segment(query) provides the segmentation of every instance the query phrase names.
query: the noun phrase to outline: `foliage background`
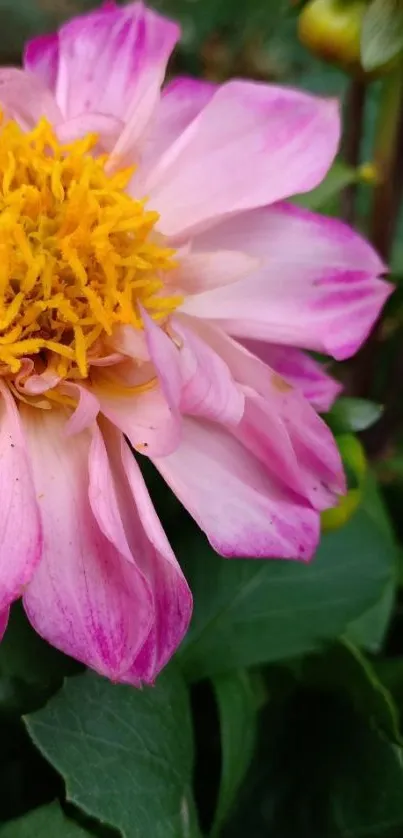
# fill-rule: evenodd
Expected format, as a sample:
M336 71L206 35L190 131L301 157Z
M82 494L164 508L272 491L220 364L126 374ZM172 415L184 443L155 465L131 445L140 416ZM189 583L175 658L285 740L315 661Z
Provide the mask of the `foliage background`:
M334 370L344 383L347 396L329 418L335 432L346 437L350 484L359 493L360 505L345 526L326 532L314 562L308 568L292 562L220 560L149 467L145 472L164 523L195 594L195 615L187 639L154 688L141 691L110 684L51 649L32 632L17 605L0 652L0 838L83 838L87 836L138 838L295 838L392 838L403 835L403 748L401 714L403 710L402 565L403 434L398 421L380 431L385 435L364 478L361 449L350 435L363 432L379 418L377 403L391 398L400 421L400 399L394 370L401 336L403 247L400 222L390 259L397 290L389 305L372 355ZM348 96L348 76L316 59L297 41L297 10L286 0L155 0L154 7L182 21L183 41L170 70L222 80L235 75L294 84L327 95ZM18 64L24 40L89 7L90 3L70 0L0 0L0 61ZM340 214L343 209L342 188L357 179L356 172L340 160L323 187L306 197L305 204L321 212ZM381 85L376 81L368 88L361 163L370 160ZM359 183L357 225L367 231L373 195L372 187ZM364 395L373 401L357 401L367 363L371 374Z

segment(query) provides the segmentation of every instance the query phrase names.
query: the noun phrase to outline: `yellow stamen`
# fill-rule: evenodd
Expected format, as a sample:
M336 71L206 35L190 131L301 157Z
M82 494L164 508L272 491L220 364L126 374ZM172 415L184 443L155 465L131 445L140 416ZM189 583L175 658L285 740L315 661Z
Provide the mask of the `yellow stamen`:
M159 214L145 209L145 201L132 198L124 192L133 172L132 168L109 175L104 169L109 157L94 154L97 136L90 135L69 144L60 144L49 123L43 118L30 133L24 133L14 121L0 124L0 367L12 374L20 372L23 357L41 354L49 365L56 356L55 367L63 378L85 379L95 352L102 352L102 344L118 324L129 324L142 329L142 308L158 322L165 321L181 301L181 297L165 292L165 274L175 267L173 250L162 245L154 231Z

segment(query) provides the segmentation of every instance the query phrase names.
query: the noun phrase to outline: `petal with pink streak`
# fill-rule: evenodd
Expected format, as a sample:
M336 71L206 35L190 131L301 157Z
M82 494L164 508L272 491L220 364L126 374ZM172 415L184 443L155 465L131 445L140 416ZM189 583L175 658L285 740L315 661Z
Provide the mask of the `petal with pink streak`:
M353 355L368 335L393 287L377 277L386 270L373 248L359 235L341 221L322 217L287 204L279 205L248 213L224 223L200 238L200 248L231 247L236 241L240 249L263 259L263 266L255 275L226 287L218 288L186 299L182 310L199 317L217 320L225 330L239 337L295 346L327 353L340 360Z
M41 523L29 455L15 402L6 385L0 379L0 454L1 458L0 481L1 502L0 507L0 538L2 558L0 568L0 613L21 594L24 587L31 579L41 559L42 540Z
M162 158L146 183L146 191L150 198L150 205L160 213L159 230L168 236L181 237L192 231L204 229L224 217L274 202L299 192L309 191L323 179L337 151L340 132L339 106L335 100L325 100L300 91L252 82L232 81L219 88L210 101Z
M25 46L23 58L23 65L24 69L36 75L48 89L54 93L57 76L59 52L59 40L57 34L51 33L34 38L27 42Z
M62 26L58 34L58 67L55 88L56 99L66 120L88 113L95 113L116 117L124 122L129 122L132 134L131 143L138 137L148 121L158 99L167 61L179 35L178 26L146 8L139 2L120 7L110 3L97 10L75 18ZM32 46L27 60L32 62Z
M0 107L10 119L16 120L23 129L28 131L32 129L41 117L45 117L53 124L58 124L62 118L60 111L51 93L40 80L31 74L16 68L1 68L0 73Z
M205 533L215 550L225 556L247 556L309 559L314 553L319 538L319 515L293 493L286 491L276 479L268 474L264 466L237 440L223 429L212 423L185 418L182 444L174 454L153 461L168 484Z
M302 351L289 347L267 343L260 341L242 341L243 345L250 351L266 363L294 387L298 388L318 412L327 412L343 389L341 383L327 374L323 366Z
M337 504L337 495L345 492L346 488L342 464L337 447L329 429L302 395L273 374L271 396L265 398L246 387L246 405L243 420L233 432L238 439L247 447L265 464L266 468L291 490L305 498L315 509L324 510Z
M103 430L109 457L109 466L117 492L119 510L124 527L126 543L131 552L131 559L140 567L150 586L153 596L154 618L149 636L134 662L122 679L130 683L144 682L151 683L181 642L188 626L192 609L192 597L180 568L171 549L151 501L139 468L125 441L110 427ZM98 482L98 488L92 499L93 508L100 524L107 519L114 506L103 486ZM118 546L119 530L109 525L107 535Z
M182 343L179 358L181 377L181 385L180 408L182 413L199 416L228 425L237 425L241 420L244 409L244 396L241 388L237 386L227 366L220 356L195 334L177 319L172 319L172 328L179 337Z
M147 131L142 148L138 174L134 183L142 182L158 162L163 153L173 144L210 100L216 89L216 84L187 77L177 77L164 87L161 97Z
M253 453L291 489L305 497L317 508L325 508L334 504L336 495L345 492L345 481L339 453L329 429L302 394L284 381L264 362L210 323L192 320L190 325L224 360L236 381L243 385L247 394L246 408L243 422L234 432Z
M30 447L36 486L40 500L44 537L42 560L24 595L24 605L30 621L39 634L57 648L81 661L116 682L129 669L149 635L153 617L152 599L148 583L138 567L123 555L124 543L114 546L101 530L92 510L89 499L89 467L91 436L89 430L72 438L62 434L67 414L62 410L43 411L28 409L23 405L21 411ZM91 470L100 474L99 480L108 497L113 496L113 489L108 492L102 463L94 451L92 455Z
M9 610L8 608L3 610L0 614L0 641L2 640L8 624L9 614Z

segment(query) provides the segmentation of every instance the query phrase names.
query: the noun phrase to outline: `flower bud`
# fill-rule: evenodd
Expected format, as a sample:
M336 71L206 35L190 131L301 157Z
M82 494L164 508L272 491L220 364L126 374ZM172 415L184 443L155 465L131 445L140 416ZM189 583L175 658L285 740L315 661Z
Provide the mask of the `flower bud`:
M336 438L346 473L348 488L347 494L341 497L337 506L331 509L325 510L321 516L322 529L324 532L337 529L345 525L355 512L361 500L362 492L362 487L366 472L366 459L363 447L357 438L351 434L344 434Z
M299 15L298 30L300 40L312 53L325 60L349 70L360 70L360 43L363 19L367 6L366 0L310 0Z

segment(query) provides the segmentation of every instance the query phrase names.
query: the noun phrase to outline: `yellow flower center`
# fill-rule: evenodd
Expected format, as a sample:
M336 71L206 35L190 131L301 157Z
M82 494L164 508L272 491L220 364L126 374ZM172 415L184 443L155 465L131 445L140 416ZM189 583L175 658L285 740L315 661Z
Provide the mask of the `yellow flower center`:
M18 374L24 357L38 356L49 362L50 355L56 362L56 371L63 378L86 378L91 359L109 354L108 341L117 325L125 323L142 329L142 308L155 320L162 321L182 302L178 295L164 296L164 273L174 267L173 250L162 246L154 229L159 214L145 210L145 201L133 199L124 191L133 173L133 168L109 175L105 170L107 156L92 153L98 137L91 135L66 145L59 143L49 123L43 118L31 132L25 134L13 120L0 127L0 372Z

